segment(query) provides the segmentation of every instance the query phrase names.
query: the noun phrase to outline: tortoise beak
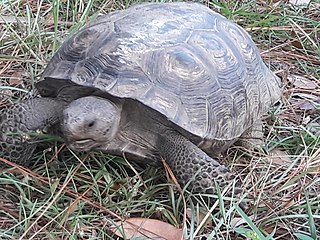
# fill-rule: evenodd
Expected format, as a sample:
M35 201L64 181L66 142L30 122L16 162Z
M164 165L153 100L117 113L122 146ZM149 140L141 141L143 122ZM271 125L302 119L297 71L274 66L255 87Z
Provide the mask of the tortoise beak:
M71 149L81 151L89 151L97 147L99 145L92 139L81 139L77 140L73 140L69 142L68 140L67 143L67 144Z

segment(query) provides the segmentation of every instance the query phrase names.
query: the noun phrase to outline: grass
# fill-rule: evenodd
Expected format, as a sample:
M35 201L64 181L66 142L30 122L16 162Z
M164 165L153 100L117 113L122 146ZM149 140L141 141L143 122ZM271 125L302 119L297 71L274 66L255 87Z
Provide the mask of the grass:
M243 211L235 205L223 203L224 197L218 192L213 208L207 207L206 200L185 191L183 197L163 170L152 167L144 168L120 158L98 153L76 153L66 147L63 143L52 140L50 146L39 149L34 156L32 170L19 167L8 169L0 173L0 239L118 239L109 229L116 222L131 217L155 218L178 227L187 226L184 236L195 239L318 239L320 235L320 111L320 49L319 45L320 11L320 1L313 1L305 8L277 1L202 1L208 6L218 11L247 29L257 44L266 63L281 77L283 84L283 100L264 118L266 142L264 151L254 153L236 146L228 150L224 157L234 171L240 174L244 184L253 186L250 192L253 196L248 211ZM109 0L73 1L11 1L1 0L0 5L0 108L37 95L34 85L48 61L66 38L99 13L107 13L143 1L131 0L113 1Z

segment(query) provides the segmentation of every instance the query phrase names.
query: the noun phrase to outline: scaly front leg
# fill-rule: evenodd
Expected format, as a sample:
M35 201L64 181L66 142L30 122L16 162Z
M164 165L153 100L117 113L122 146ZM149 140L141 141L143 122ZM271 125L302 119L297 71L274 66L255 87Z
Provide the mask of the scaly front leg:
M49 98L35 98L19 103L13 105L0 111L0 156L20 165L27 165L37 145L32 137L29 136L30 133L44 130L46 128L58 123L63 110L66 104L65 102ZM1 161L0 166L1 168Z
M171 168L179 182L184 185L188 183L192 177L196 176L189 186L190 190L195 193L214 193L216 188L216 183L220 188L224 188L228 184L236 179L235 175L231 173L228 168L209 156L194 144L177 132L169 129L160 136L157 146L161 154L165 159ZM241 193L243 189L239 185L234 189L236 195L237 194Z

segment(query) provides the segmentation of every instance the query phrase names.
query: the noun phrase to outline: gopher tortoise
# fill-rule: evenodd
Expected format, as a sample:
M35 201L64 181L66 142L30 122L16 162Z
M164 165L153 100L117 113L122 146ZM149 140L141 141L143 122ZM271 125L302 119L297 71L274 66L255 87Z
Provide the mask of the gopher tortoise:
M178 3L148 3L132 6L126 10L118 11L102 16L83 28L64 43L49 62L36 87L42 97L21 102L2 110L0 122L1 131L0 150L3 157L22 165L27 164L37 144L33 132L39 132L50 129L60 133L71 148L84 151L97 150L150 164L162 164L162 158L166 161L181 184L185 185L190 181L189 187L195 192L208 193L214 192L216 184L222 187L234 180L234 174L215 157L243 136L254 136L258 131L260 118L280 96L279 80L264 64L257 48L247 33L239 26L203 5L196 3L176 2Z

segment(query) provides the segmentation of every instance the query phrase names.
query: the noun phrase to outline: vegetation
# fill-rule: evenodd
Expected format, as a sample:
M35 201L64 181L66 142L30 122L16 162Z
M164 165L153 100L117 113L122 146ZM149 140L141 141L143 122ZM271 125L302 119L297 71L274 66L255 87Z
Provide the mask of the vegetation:
M235 204L224 203L225 197L218 191L213 205L208 206L203 197L178 188L170 172L150 167L144 168L126 160L97 152L87 154L74 152L57 139L47 139L50 143L39 148L33 158L31 169L13 166L0 172L0 239L122 239L111 231L122 221L129 218L157 219L183 230L184 238L193 239L296 239L307 240L320 238L320 43L320 1L312 1L302 7L285 1L220 1L204 0L205 4L246 28L257 44L265 61L283 81L283 95L281 100L264 119L266 143L262 151L251 152L238 146L232 147L223 157L234 172L240 175L244 186L251 186L249 198L249 209L243 211ZM0 108L36 96L35 84L48 61L67 37L96 16L143 1L135 0L54 0L50 1L0 0ZM153 223L157 228L161 228L160 223ZM4 163L8 160L0 158Z

